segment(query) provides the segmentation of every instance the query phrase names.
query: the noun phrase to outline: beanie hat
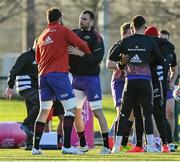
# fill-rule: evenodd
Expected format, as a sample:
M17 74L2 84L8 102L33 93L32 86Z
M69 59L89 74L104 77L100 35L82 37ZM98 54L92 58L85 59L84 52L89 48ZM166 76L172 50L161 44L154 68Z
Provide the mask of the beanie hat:
M158 32L157 28L153 26L148 26L150 27L147 27L145 31L145 35L154 36L158 36Z

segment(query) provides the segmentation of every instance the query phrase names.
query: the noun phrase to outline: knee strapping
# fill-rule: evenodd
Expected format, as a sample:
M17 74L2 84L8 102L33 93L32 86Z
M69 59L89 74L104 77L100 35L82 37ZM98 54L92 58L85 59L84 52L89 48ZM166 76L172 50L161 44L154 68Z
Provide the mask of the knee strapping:
M70 116L74 117L75 115L75 107L74 109L66 110L64 116Z

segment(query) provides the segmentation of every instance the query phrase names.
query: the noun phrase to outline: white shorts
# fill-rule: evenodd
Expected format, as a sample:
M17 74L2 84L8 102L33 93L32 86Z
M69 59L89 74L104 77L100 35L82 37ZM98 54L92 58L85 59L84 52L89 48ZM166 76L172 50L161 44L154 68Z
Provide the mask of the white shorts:
M73 90L76 98L77 104L77 109L82 109L83 107L83 105L86 99L86 96L84 92L76 89ZM102 100L98 100L96 101L88 101L91 109L92 111L100 109L102 109Z

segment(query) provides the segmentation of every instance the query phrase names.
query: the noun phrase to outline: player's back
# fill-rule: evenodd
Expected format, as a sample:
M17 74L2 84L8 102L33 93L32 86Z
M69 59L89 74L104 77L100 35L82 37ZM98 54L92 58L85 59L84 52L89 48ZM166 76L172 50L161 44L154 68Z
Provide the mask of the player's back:
M143 35L144 34L135 34L133 35L128 37L124 39L123 39L121 47L121 52L129 55L129 61L127 65L127 69L128 75L136 75L151 76L149 65L153 57L156 59L160 62L162 61L161 55L159 49L157 45L152 39L151 37Z
M43 74L47 74L47 73L56 71L57 72L68 72L68 55L67 51L68 41L66 38L66 34L67 28L66 28L62 26L58 23L52 23L48 25L48 26L43 32L38 39L36 55L37 60L38 60L40 75Z

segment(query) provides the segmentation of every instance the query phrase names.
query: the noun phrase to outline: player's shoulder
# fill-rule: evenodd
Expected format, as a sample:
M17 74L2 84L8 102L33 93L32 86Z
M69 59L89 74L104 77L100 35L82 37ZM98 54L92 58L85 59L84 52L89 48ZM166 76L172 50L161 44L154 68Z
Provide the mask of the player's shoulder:
M74 28L76 29L71 30L79 36L81 36L81 29L79 28Z
M103 40L103 39L100 33L94 29L92 30L91 30L94 35L96 38L97 42L101 43Z
M77 28L73 29L72 31L76 33L77 32L81 32L81 29Z
M66 30L64 31L68 30L69 31L71 29L66 26L60 25L57 27L59 30Z
M60 25L56 28L60 31L64 31L62 32L65 33L65 34L69 32L73 32L72 31L69 27L61 25Z
M116 48L116 47L121 45L121 40L118 40L118 41L114 43L111 47L112 49Z

